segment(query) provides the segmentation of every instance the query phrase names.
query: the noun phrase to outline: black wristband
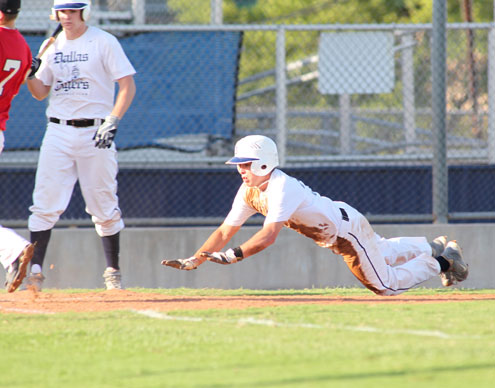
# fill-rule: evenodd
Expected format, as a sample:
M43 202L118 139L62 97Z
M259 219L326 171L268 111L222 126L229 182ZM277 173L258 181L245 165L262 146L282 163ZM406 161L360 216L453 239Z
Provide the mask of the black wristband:
M239 247L237 247L233 248L233 251L235 255L238 259L243 259L244 257L242 250L239 245Z

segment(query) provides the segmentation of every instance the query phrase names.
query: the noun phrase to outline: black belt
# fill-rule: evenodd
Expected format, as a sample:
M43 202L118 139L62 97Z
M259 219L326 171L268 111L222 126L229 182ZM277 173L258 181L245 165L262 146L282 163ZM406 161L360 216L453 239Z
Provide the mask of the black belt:
M340 208L340 209L342 215L342 219L345 221L349 221L349 217L346 211L342 208Z
M81 119L65 120L52 117L49 117L49 122L77 127L88 127L98 125L100 125L106 120L102 119Z

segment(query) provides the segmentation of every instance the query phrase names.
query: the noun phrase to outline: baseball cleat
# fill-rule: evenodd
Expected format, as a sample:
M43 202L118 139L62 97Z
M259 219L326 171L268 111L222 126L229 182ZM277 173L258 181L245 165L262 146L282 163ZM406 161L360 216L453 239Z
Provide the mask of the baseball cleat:
M440 237L436 237L433 241L429 243L432 249L432 256L435 258L441 256L447 244L447 236L438 236Z
M28 244L17 258L11 265L8 270L6 276L6 280L5 284L6 290L10 293L14 292L21 284L26 275L28 265L33 257L34 251L34 244Z
M111 267L107 267L103 275L105 286L107 290L120 289L122 289L121 278L121 274L120 270L115 269Z
M440 236L435 238L432 242L429 243L432 249L432 256L435 258L441 256L447 244L447 236ZM447 287L452 285L456 283L452 276L452 273L448 272L441 272L439 275L443 286Z
M453 241L449 241L442 255L449 263L450 265L449 269L444 273L449 275L450 279L453 283L457 281L459 282L463 281L467 278L469 271L468 264L464 262L461 249L456 240L451 240Z
M453 277L452 273L450 272L441 272L439 276L440 276L441 282L444 287L448 287L453 285L457 283L457 282Z
M25 283L25 287L27 290L31 290L35 292L40 292L42 289L43 282L46 278L40 272L36 273L31 272L29 276L27 278Z

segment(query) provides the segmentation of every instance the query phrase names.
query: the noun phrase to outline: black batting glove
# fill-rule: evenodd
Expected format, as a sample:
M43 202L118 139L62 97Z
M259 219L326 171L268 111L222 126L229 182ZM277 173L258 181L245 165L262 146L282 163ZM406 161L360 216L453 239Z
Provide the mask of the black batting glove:
M41 65L42 61L40 58L32 57L31 71L28 76L28 79L32 79L34 78L36 73Z
M117 127L120 120L117 116L110 115L105 118L105 122L99 126L93 138L95 141L95 148L109 148L111 145L115 137L117 131Z

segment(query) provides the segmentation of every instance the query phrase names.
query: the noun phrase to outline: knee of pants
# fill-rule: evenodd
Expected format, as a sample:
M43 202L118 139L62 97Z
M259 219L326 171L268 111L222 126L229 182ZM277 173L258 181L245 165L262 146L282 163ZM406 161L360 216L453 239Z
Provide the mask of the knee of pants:
M60 215L56 214L42 214L34 213L29 216L28 221L28 229L31 231L40 231L52 229L56 223L59 219Z
M94 217L91 218L95 224L95 229L97 233L100 237L111 236L116 234L121 231L125 227L124 223L122 219L119 214L119 219L113 219L106 221L102 222Z

